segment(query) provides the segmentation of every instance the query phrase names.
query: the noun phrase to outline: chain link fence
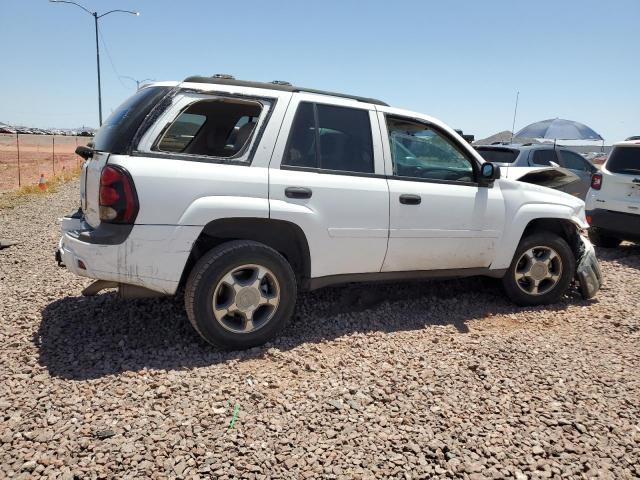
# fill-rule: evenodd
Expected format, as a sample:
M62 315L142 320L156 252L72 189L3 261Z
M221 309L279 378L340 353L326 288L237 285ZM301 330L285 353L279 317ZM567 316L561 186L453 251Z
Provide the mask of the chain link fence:
M91 141L93 137L87 137L55 135L13 134L0 134L0 191L8 191L28 185L37 184L43 175L46 183L55 176L69 174L80 167L83 159L75 154L75 150L78 145L85 145Z

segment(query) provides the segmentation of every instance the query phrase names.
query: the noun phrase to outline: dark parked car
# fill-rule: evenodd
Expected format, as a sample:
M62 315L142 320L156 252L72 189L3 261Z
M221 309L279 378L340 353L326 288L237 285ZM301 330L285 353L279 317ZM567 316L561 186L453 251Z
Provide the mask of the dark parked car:
M590 187L591 174L597 171L596 167L578 153L566 147L546 144L496 144L494 145L484 145L475 147L482 157L489 162L496 163L503 167L537 167L542 166L561 167L567 169L580 179L563 187L560 189L584 200Z

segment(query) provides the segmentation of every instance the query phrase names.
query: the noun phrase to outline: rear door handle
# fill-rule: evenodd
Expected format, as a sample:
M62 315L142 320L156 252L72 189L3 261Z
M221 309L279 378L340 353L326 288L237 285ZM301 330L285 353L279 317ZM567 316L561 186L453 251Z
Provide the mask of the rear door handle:
M302 199L306 199L311 198L312 194L312 190L308 188L302 187L287 187L285 190L285 196L289 198Z
M401 204L410 205L417 205L421 203L421 198L419 195L409 194L404 194L400 195L399 200Z

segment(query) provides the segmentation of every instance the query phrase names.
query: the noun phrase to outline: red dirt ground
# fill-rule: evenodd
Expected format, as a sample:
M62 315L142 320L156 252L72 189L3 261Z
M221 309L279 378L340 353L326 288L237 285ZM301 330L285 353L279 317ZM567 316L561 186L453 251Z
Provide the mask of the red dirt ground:
M47 179L60 174L65 170L71 170L81 165L82 159L74 153L77 145L86 145L92 138L85 137L42 135L22 135L0 134L0 191L12 190L22 186L38 183L41 173ZM18 142L19 144L19 162L20 167L18 171Z

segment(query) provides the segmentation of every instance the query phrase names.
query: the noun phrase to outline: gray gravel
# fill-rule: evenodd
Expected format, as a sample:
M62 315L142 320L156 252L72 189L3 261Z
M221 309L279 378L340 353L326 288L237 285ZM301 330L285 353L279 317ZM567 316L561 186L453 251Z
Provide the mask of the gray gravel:
M636 478L640 476L640 248L632 246L599 251L607 284L595 301L584 301L574 295L553 308L515 308L503 296L495 280L474 279L447 282L371 285L326 290L302 296L293 324L273 344L246 352L221 352L203 343L189 325L180 299L119 301L110 293L83 299L79 292L89 282L55 266L52 253L58 238L57 217L72 211L77 202L77 182L48 197L36 197L12 210L0 210L0 237L21 242L0 252L0 478L216 478L427 478L431 477L486 478Z

